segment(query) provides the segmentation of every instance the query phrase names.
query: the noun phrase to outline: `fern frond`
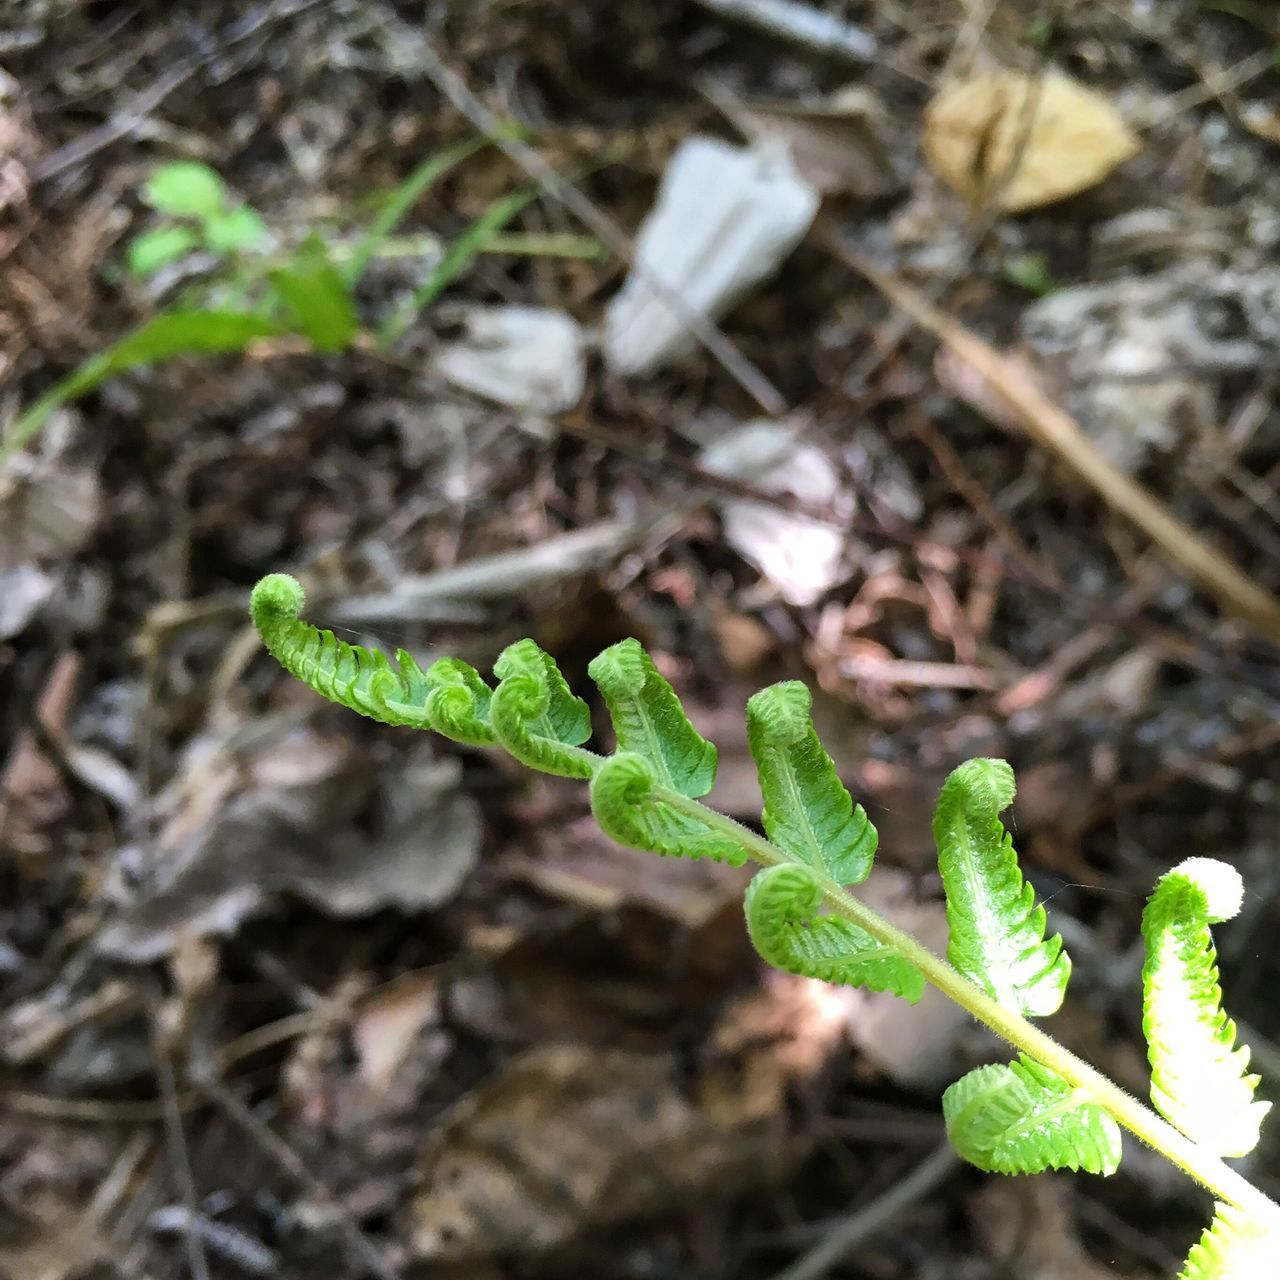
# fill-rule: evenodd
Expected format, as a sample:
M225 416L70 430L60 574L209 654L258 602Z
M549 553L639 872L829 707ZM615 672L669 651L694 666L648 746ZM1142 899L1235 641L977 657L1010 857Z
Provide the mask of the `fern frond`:
M494 671L500 682L490 701L490 718L495 735L509 753L533 769L560 776L584 779L591 778L598 757L580 747L591 735L590 712L586 703L572 693L554 660L533 641L526 638L507 647L495 662Z
M984 1171L1008 1174L1038 1173L1048 1169L1071 1169L1109 1176L1118 1166L1121 1154L1120 1131L1113 1118L1101 1107L1087 1101L1083 1093L1045 1067L1024 1056L1011 1063L986 1066L972 1070L944 1092L942 1102L948 1138L960 1156Z
M742 843L694 817L675 808L663 795L655 767L646 757L633 753L622 753L605 758L596 768L590 790L592 810L603 832L624 846L674 857L707 858L739 867L749 857Z
M1192 1247L1177 1280L1272 1280L1280 1266L1280 1233L1234 1206L1216 1202L1214 1220Z
M771 841L793 857L830 876L841 885L860 883L869 873L877 846L878 834L861 806L855 806L814 729L811 717L812 695L805 685L795 680L776 684L754 694L747 702L749 747L755 761L764 798L763 824Z
M426 700L426 709L432 727L444 736L461 743L477 746L493 745L497 740L490 719L492 691L475 669L457 658L447 657L434 662L425 674L431 687Z
M1062 1001L1072 968L1059 935L1045 939L1045 911L1035 903L1034 888L1023 879L1011 838L997 816L1013 801L1015 790L1013 771L1004 760L972 759L952 771L941 791L932 823L945 892L950 936L947 957L952 966L1006 1007L1029 1017L1053 1014Z
M636 639L626 639L601 652L588 666L588 672L600 690L610 714L619 752L631 752L644 756L654 766L660 783L692 799L705 795L714 783L717 764L717 748L701 737L688 719L675 691L656 668L650 656Z
M748 929L753 944L766 962L785 971L830 982L890 992L916 1004L923 993L924 977L917 969L854 924L839 917L816 914L821 900L821 889L812 869L798 863L785 863L759 871L748 886L744 902Z
M407 652L397 649L395 668L382 652L353 645L300 619L306 599L301 585L290 575L278 573L263 577L252 591L250 609L253 621L267 649L286 670L322 696L388 725L432 728L426 705L432 682Z
M1271 1106L1253 1098L1259 1076L1248 1074L1249 1048L1235 1047L1236 1027L1224 1010L1210 925L1237 915L1243 898L1243 882L1233 867L1213 859L1191 857L1162 876L1144 910L1142 924L1146 955L1143 971L1143 1025L1152 1072L1151 1099L1157 1110L1189 1137L1222 1156L1244 1155L1257 1144L1261 1121Z

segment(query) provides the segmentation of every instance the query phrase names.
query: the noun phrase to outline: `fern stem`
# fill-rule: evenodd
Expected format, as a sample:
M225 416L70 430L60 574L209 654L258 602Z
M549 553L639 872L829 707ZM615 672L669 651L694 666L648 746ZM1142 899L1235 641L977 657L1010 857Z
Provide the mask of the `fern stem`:
M1015 1048L1056 1072L1111 1114L1116 1122L1212 1192L1216 1198L1236 1207L1280 1230L1280 1206L1225 1162L1182 1134L1162 1117L1019 1014L1004 1007L908 933L900 929L828 877L818 873L823 899L832 912L856 925L920 971L928 982ZM742 844L753 861L767 867L791 861L781 850L740 823L674 791L663 788L660 800Z

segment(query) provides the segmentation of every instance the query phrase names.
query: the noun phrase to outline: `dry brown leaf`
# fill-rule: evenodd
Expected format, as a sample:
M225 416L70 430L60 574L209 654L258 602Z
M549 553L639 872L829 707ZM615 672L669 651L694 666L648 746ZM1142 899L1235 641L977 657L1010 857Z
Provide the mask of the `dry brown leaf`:
M560 1044L527 1051L463 1100L433 1137L425 1159L424 1188L411 1207L412 1248L419 1259L441 1262L506 1255L535 1255L563 1244L585 1229L695 1203L713 1190L760 1177L767 1163L763 1145L723 1127L677 1088L671 1058Z
M926 111L923 146L932 168L951 188L975 205L1012 213L1037 208L1093 187L1140 150L1141 142L1106 98L1057 72L1038 77L1002 70L945 86Z

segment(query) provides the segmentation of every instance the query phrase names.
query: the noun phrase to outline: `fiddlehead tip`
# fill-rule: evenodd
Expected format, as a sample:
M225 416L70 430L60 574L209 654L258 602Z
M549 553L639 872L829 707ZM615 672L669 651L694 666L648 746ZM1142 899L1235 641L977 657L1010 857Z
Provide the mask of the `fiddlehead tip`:
M297 579L285 573L272 573L261 578L252 590L250 605L251 615L259 631L267 630L273 622L290 621L299 618L305 603L305 593Z
M1182 878L1189 882L1203 895L1208 922L1214 924L1234 918L1239 912L1243 903L1244 889L1243 879L1238 871L1227 863L1212 858L1192 857L1173 867L1163 878Z

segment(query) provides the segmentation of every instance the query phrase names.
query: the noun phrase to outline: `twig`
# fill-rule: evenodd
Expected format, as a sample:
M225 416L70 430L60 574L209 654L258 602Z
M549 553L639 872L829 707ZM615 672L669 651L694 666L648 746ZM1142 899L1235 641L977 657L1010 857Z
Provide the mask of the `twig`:
M905 1178L850 1216L824 1239L785 1269L774 1276L772 1280L818 1280L854 1249L889 1224L898 1214L942 1183L959 1163L959 1158L948 1143L939 1146Z
M211 1077L198 1079L198 1085L213 1104L250 1137L275 1163L313 1198L333 1211L336 1223L351 1248L364 1263L369 1272L381 1280L398 1280L397 1273L388 1265L345 1207L340 1204L333 1193L308 1167L304 1160L276 1133L256 1117L232 1091Z
M292 4L279 3L265 9L215 48L183 59L157 77L149 86L136 95L128 107L98 126L36 162L30 170L32 180L38 183L52 178L83 161L134 131L150 113L198 70L217 59L229 48L241 43L264 28L285 17L291 17L326 0L303 0Z
M546 194L570 211L635 272L631 239L614 220L545 161L537 151L519 139L509 136L510 132L449 67L427 38L405 27L406 35L417 35L416 51L421 68L441 93L469 122L492 138L495 145L534 180ZM787 413L787 401L753 362L740 352L711 320L689 308L680 293L644 271L640 277L765 413L778 417ZM388 14L388 21L403 27L399 20Z
M1084 435L1076 421L1041 390L1029 376L971 331L939 309L904 281L882 273L829 226L819 233L828 249L871 281L895 305L983 379L996 402L1036 441L1056 455L1097 491L1106 503L1145 532L1171 559L1230 610L1243 618L1269 639L1280 642L1280 601L1178 520L1167 507L1120 470Z
M799 46L825 58L836 58L861 66L878 56L878 42L870 33L820 9L788 0L696 0L700 5L722 17L737 21L761 32Z
M195 1183L182 1126L176 1083L169 1055L170 1049L157 1021L153 1028L155 1071L164 1107L164 1121L167 1143L183 1205L187 1213L187 1228L183 1233L188 1266L193 1280L211 1280L203 1240L189 1225L198 1212ZM156 1004L160 1003L159 993L155 992Z

